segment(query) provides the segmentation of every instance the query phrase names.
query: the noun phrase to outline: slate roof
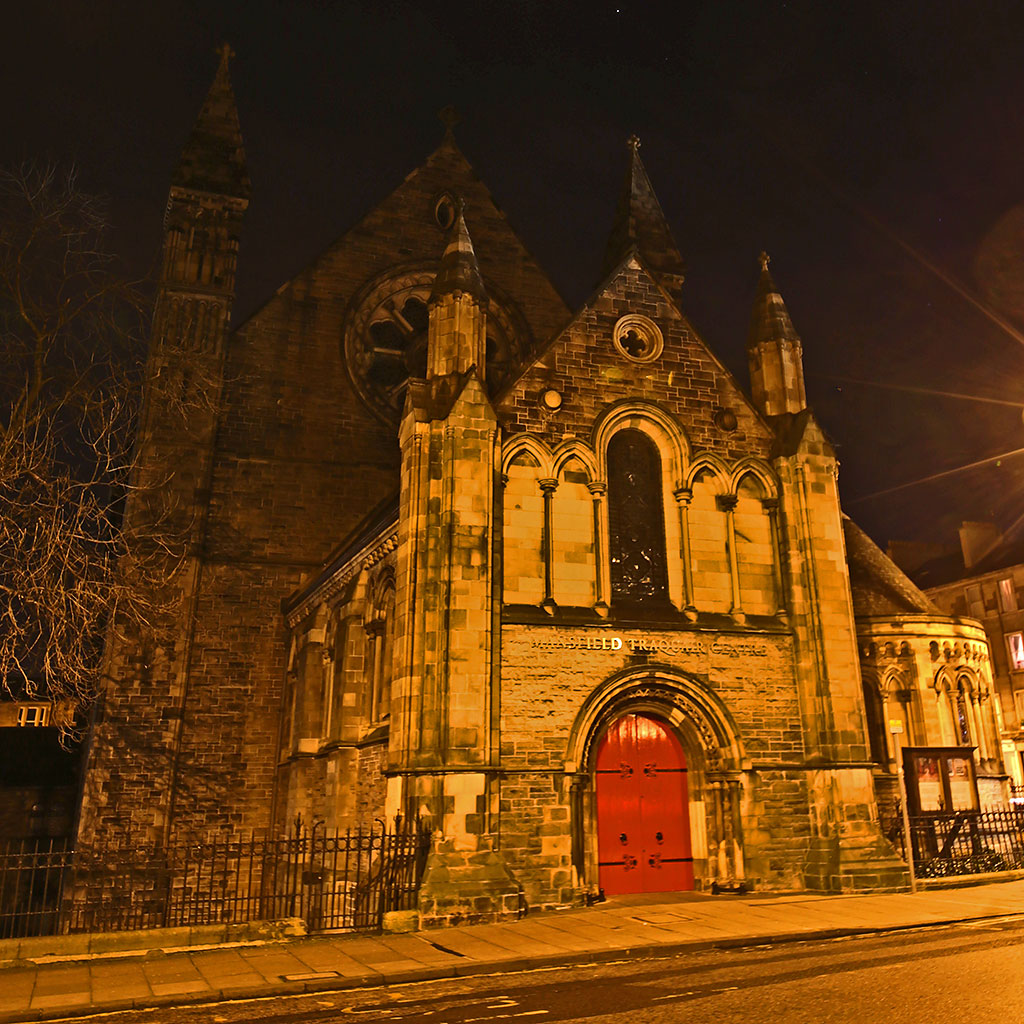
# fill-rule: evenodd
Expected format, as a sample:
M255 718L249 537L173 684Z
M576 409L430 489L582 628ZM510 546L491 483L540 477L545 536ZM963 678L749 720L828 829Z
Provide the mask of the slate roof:
M799 338L793 326L788 310L768 268L769 260L767 254L762 253L759 281L752 313L747 345L752 349L761 344L780 340L798 343Z
M684 279L685 265L655 192L639 155L639 140L633 135L628 142L628 161L626 175L620 195L600 275L603 280L623 261L632 249L636 249L653 272L664 279L664 283L671 288L680 286Z
M852 520L844 516L843 522L855 617L913 614L944 614L881 550Z

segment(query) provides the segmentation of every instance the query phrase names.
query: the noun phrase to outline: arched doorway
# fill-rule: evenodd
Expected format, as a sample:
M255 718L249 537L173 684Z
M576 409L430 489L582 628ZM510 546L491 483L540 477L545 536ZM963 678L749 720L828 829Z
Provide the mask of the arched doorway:
M599 742L596 760L596 799L600 886L608 894L689 890L695 888L691 848L686 760L680 741L663 722L643 714L626 714L616 719Z

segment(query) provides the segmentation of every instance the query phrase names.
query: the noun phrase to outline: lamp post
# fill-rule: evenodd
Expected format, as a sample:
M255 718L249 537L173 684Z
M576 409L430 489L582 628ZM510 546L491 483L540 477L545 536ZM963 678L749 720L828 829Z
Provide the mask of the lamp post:
M897 774L899 786L903 836L909 874L911 892L917 892L917 883L914 862L914 853L911 838L911 834L907 800L907 794L903 766L902 746L899 737L904 733L903 721L899 719L889 719L889 730L893 738L893 744L895 749Z

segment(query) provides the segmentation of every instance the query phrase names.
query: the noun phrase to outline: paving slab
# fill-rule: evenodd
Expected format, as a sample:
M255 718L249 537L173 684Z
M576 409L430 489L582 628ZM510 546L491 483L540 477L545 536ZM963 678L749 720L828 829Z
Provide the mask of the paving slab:
M34 1010L39 1009L68 1008L78 1006L84 1002L91 1001L91 994L87 992L71 992L67 993L42 995L33 995L28 1008Z

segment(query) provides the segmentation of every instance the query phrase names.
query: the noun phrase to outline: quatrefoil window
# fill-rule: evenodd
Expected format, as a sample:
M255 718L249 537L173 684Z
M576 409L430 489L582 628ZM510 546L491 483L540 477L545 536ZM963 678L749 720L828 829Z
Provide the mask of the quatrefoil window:
M613 329L613 343L619 353L634 362L646 362L655 359L661 354L663 347L663 336L657 325L647 317L637 314L629 314L619 319Z

